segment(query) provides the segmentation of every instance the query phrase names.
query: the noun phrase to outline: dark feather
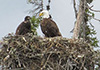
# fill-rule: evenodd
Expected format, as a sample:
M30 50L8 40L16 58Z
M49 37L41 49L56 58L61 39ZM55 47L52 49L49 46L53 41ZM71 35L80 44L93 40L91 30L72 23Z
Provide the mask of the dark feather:
M55 22L49 18L44 18L41 22L41 26L40 24L42 32L44 33L46 37L50 37L61 36L61 33L60 33L58 28Z
M18 35L24 35L29 32L31 32L31 26L30 19L27 15L27 17L25 17L25 19L18 27L15 34Z

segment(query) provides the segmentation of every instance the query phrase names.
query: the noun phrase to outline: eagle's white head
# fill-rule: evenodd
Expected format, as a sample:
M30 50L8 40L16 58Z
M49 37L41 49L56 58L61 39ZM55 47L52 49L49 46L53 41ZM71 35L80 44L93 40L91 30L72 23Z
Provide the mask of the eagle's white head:
M40 12L39 16L42 16L42 18L49 18L49 11L45 10L44 10Z

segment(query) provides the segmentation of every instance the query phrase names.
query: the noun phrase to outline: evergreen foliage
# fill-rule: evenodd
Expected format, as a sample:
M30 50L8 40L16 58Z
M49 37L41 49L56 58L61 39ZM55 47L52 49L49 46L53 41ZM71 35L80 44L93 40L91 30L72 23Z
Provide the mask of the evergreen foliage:
M98 42L99 42L96 36L95 38L95 36L97 33L94 27L91 23L92 18L96 15L92 12L87 8L86 7L84 20L86 25L85 30L86 28L85 37L85 38L88 42L89 43L93 46L95 47L99 47ZM94 22L94 24L95 24L95 23Z
M34 15L31 19L31 30L34 35L39 35L37 33L37 29L39 26L39 25L41 18L36 18Z
M95 30L93 25L91 23L92 18L95 16L94 12L92 12L88 9L86 12L86 14L89 14L86 16L87 20L86 22L88 23L86 27L86 38L92 46L97 47L99 47L98 42L99 42L96 36L95 38L96 33L97 34L96 30ZM90 14L91 16L92 17L89 16ZM91 25L89 25L90 22ZM93 24L95 24L94 22Z

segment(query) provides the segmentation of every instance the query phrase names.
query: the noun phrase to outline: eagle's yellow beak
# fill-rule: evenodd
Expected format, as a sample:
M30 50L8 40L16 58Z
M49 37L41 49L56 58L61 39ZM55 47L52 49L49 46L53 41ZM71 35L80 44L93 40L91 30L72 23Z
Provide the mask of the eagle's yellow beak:
M44 13L40 13L39 16L42 16L43 14Z

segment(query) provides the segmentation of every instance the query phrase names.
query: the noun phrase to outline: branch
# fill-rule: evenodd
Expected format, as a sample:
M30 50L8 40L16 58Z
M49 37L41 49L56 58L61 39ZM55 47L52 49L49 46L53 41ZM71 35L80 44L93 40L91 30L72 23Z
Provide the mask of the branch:
M100 22L100 19L98 19L88 14L88 16L93 18L95 20Z
M43 0L29 0L29 4L30 2L33 6L33 11L32 12L34 16L38 16L36 15L39 14L42 9L43 11Z
M100 23L100 19L94 18L93 16L93 19L99 21Z
M96 10L89 8L90 10L96 12L100 12L100 10Z
M92 11L96 12L100 12L100 10L96 10L92 9L93 5L90 7L88 5L88 9L90 9Z
M41 69L42 70L44 69L42 68L45 68L50 57L52 53L50 53L47 58L47 59L45 63Z
M73 0L73 5L75 13L75 17L77 18L77 13L76 4L75 0Z

